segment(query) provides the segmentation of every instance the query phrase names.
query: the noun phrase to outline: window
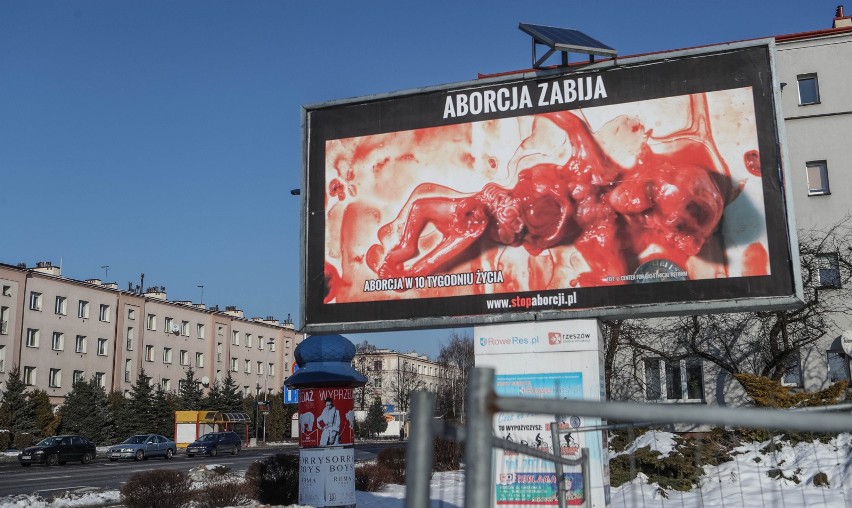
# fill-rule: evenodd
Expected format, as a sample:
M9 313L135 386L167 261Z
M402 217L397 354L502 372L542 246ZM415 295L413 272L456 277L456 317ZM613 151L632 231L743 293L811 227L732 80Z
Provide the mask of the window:
M786 370L781 380L783 385L790 386L795 386L799 387L802 386L801 363L799 354L796 352L787 357L785 364Z
M110 314L110 305L101 304L99 308L99 321L104 322L109 322L111 317Z
M817 104L820 102L817 76L816 72L811 74L805 74L797 76L799 99L799 105L804 105Z
M0 307L0 334L4 335L8 334L8 328L9 318L10 312L8 307L2 306L4 307Z
M274 363L269 363L268 366L268 370L269 376L275 376L275 367Z
M36 384L36 367L25 366L23 372L23 381L25 385L31 386Z
M38 329L34 329L28 328L26 338L26 346L28 347L39 348L39 343L40 333Z
M155 361L154 360L154 346L150 345L146 345L145 356L146 361L151 362Z
M147 330L151 330L154 331L157 329L156 324L156 315L154 314L148 314L147 317L146 326Z
M244 363L244 372L248 374L252 373L251 372L251 361L249 360L245 360Z
M374 381L374 386L378 388L381 388L382 384L382 382L381 378L376 378Z
M55 313L59 315L67 315L67 299L61 296L57 296L55 303Z
M62 351L64 348L64 334L60 332L54 332L53 334L51 346L52 350L58 351Z
M382 369L382 362L379 360L377 360L373 362L373 370L377 371L381 371Z
M84 371L78 370L74 370L73 372L72 381L72 385L76 385L77 384L85 381L85 375Z
M645 400L703 400L704 396L703 371L703 365L700 359L692 358L669 362L659 358L645 359Z
M237 372L238 370L238 359L236 358L231 358L231 371L233 372Z
M49 387L56 388L61 387L61 369L50 368L49 371Z
M849 381L850 379L849 362L847 356L841 351L827 351L828 373L828 378L831 383L834 383L840 381Z
M135 309L130 308L132 309L128 309L127 316L128 320L135 320L135 314L136 316Z
M258 336L258 348L259 350L263 350L264 348L264 337L262 336Z
M11 286L7 285L3 285L2 288L2 295L7 297L11 296Z
M841 288L840 272L838 255L834 253L825 253L823 254L817 254L814 259L815 265L817 272L817 287L822 288L833 288L837 289Z
M98 338L97 341L97 355L102 356L106 356L107 354L107 339L103 338Z
M205 326L202 324L197 324L197 338L202 339L206 338L205 337Z
M276 350L276 346L274 341L271 337L269 343L269 348L271 352L275 352Z
M222 362L222 353L223 347L222 343L217 343L216 351L217 353L217 362L220 363Z
M164 391L170 391L171 389L171 383L170 379L166 378L162 378L161 381L161 386Z
M163 351L163 362L166 363L172 363L172 349L167 347L165 347Z
M263 362L259 361L257 363L257 374L259 375L263 375Z
M34 291L30 293L30 310L42 311L42 294Z
M89 318L89 302L81 300L78 303L78 318Z
M126 337L126 348L128 351L132 351L133 349L134 331L133 327L128 327Z
M75 352L78 353L84 354L87 352L86 343L86 336L77 335L75 339Z
M168 333L172 332L173 320L171 317L165 317L164 324L164 330L167 334Z
M249 348L253 347L253 338L251 334L247 333L245 335L245 345L248 349Z
M830 194L829 182L827 170L827 165L826 161L810 161L806 163L806 171L808 190L808 196L825 195Z
M196 353L195 358L195 363L196 367L200 368L204 367L204 357L203 353Z
M179 355L179 359L180 365L185 366L189 365L189 359L188 352L185 350L180 350Z
M238 331L233 331L232 334L232 344L238 346L240 345L240 335Z
M181 326L181 335L184 336L188 337L190 333L189 321L182 321Z
M105 373L101 372L96 372L94 378L97 385L103 388L105 388L105 381L106 377Z
M5 372L5 345L0 345L0 373Z
M131 359L127 359L126 361L125 359L124 376L124 381L127 382L131 382L132 368L132 361Z

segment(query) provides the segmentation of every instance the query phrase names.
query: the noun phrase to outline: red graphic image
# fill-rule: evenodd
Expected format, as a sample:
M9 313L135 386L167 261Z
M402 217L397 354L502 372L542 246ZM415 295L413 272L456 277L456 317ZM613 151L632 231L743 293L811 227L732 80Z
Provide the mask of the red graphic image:
M354 405L351 388L317 388L311 389L299 388L299 430L300 446L304 448L321 447L354 444Z
M765 218L754 210L762 210L762 191L751 88L746 88L573 111L567 111L331 141L327 143L326 303L483 294L742 276L755 272L743 267L741 235L762 246L766 243ZM754 206L741 206L728 215L725 210L745 193ZM392 281L388 284L370 285L371 280ZM456 278L434 278L446 274L462 274ZM634 115L614 114L619 111L636 111Z
M562 337L560 333L556 332L549 332L548 335L549 344L552 345L557 345L562 343Z

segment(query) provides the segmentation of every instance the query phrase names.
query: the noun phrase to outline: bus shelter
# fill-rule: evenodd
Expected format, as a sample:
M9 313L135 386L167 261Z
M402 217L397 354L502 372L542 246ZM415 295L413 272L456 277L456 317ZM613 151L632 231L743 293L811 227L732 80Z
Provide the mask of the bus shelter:
M248 413L238 412L221 412L206 410L197 411L175 411L175 440L178 448L185 448L203 434L211 432L234 431L242 435L245 444L249 442L249 428L251 421ZM242 424L242 429L238 428Z

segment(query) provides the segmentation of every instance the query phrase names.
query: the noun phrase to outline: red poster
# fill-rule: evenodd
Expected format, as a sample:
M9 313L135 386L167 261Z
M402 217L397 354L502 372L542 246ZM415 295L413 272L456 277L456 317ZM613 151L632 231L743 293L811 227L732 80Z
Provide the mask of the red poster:
M351 445L354 441L354 405L352 388L344 387L332 388L299 388L299 427L300 447L307 448L346 445Z

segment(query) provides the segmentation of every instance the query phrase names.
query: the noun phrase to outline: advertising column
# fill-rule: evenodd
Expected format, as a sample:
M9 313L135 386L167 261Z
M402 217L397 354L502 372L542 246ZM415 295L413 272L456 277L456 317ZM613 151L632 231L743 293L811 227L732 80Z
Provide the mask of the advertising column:
M352 368L351 362L355 354L355 346L347 339L339 335L311 336L298 345L294 353L299 369L283 383L293 390L298 390L298 425L300 450L299 455L299 504L318 507L355 506L355 484L353 388L363 386L368 379Z
M603 376L603 346L596 320L568 320L483 326L474 327L476 366L495 368L495 390L498 396L595 400L605 400ZM495 436L549 453L555 453L549 425L556 421L560 429L559 453L566 458L579 458L582 447L589 449L590 493L583 492L584 481L580 466L564 466L563 482L568 505L581 505L587 495L590 500L589 507L609 507L609 476L605 450L605 439L600 430L585 430L602 424L601 419L567 415L541 415L514 413L497 413L495 420ZM498 507L558 505L555 463L513 452L497 450L495 465L495 502Z

